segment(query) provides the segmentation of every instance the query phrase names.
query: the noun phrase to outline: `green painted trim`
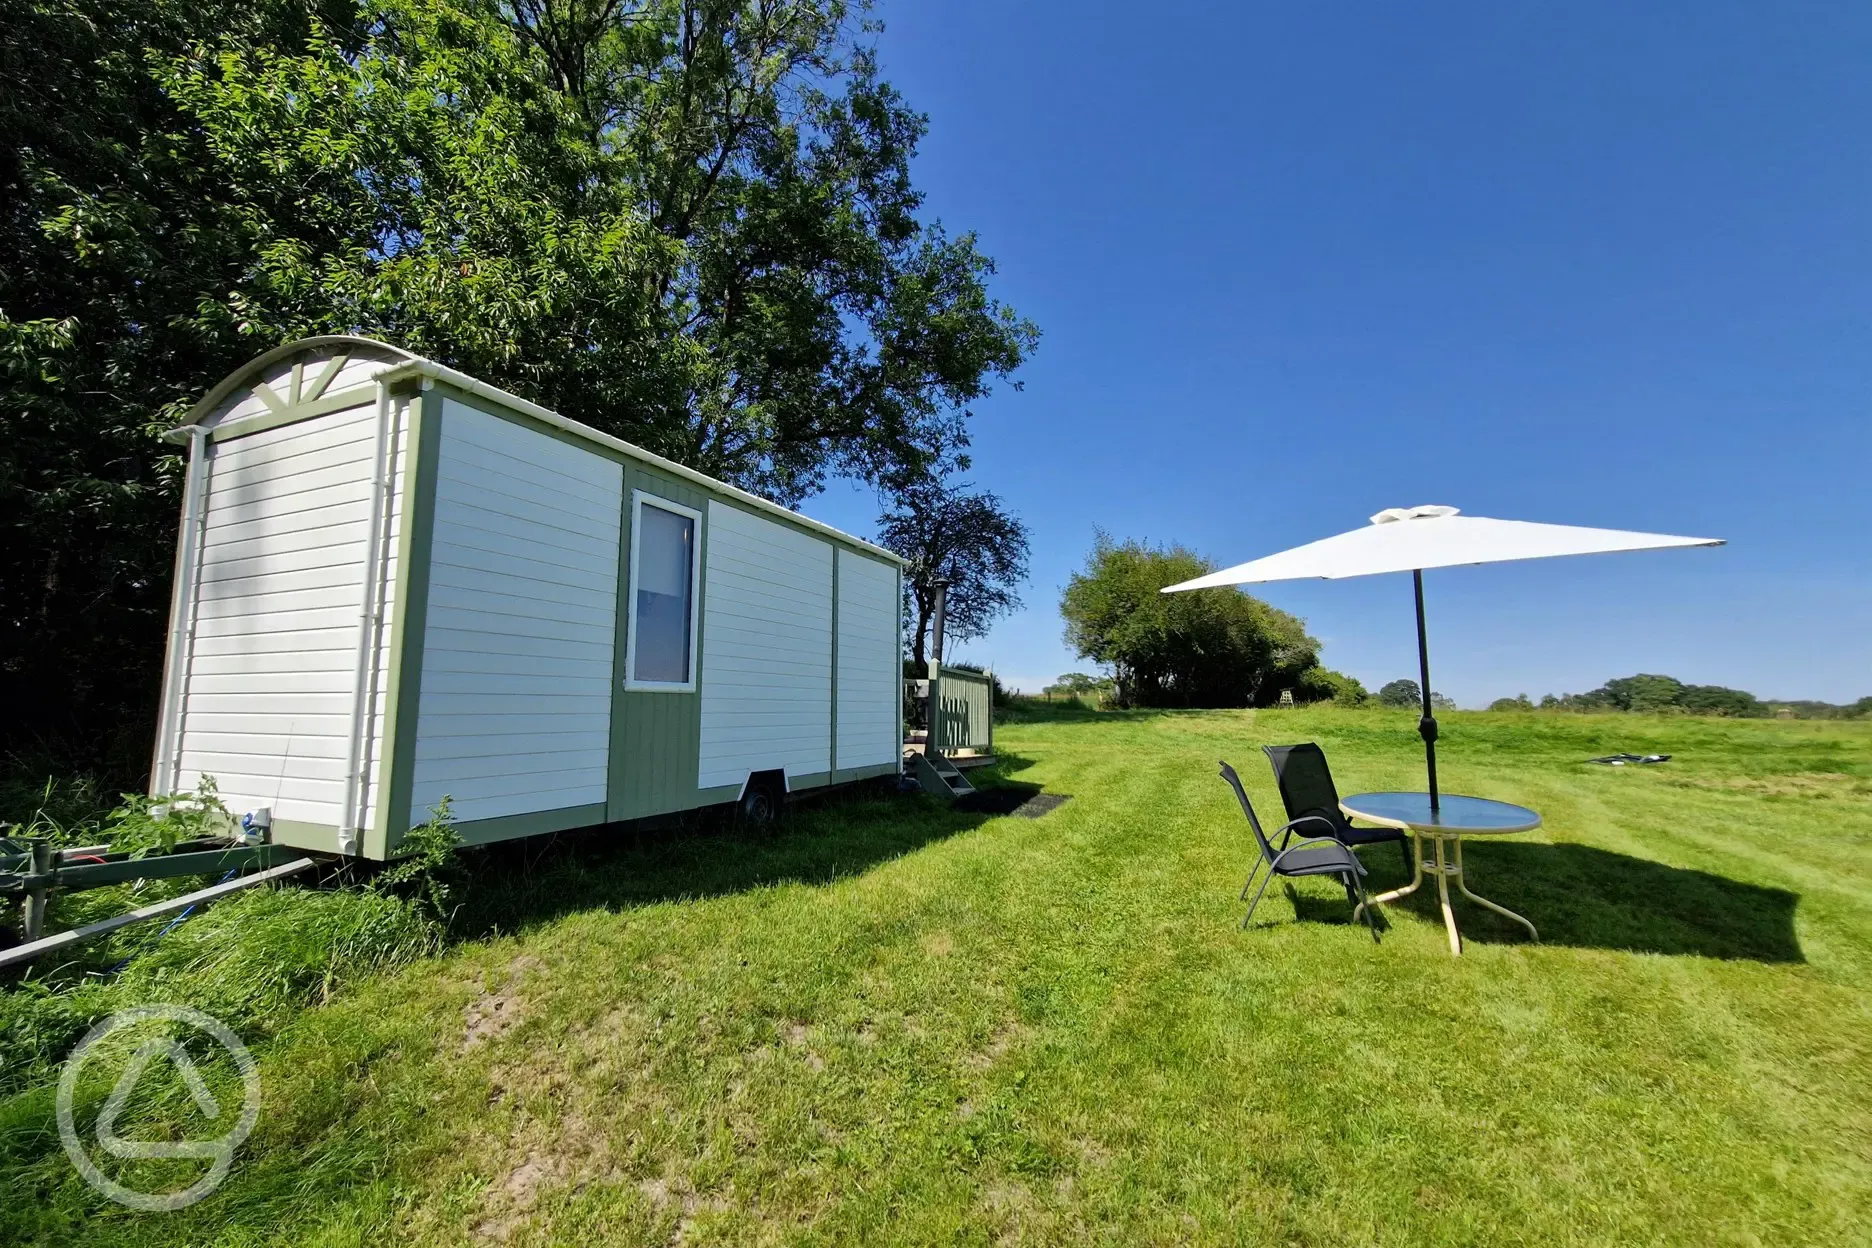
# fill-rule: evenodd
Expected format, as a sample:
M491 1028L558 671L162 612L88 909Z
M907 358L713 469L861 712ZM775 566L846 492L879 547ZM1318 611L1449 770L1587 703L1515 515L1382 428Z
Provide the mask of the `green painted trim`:
M709 802L698 787L701 682L706 679L708 585L706 570L711 540L708 506L713 496L666 472L631 461L625 465L625 498L634 500L639 491L695 510L700 514L696 598L695 671L698 689L682 692L628 687L623 660L628 657L630 580L627 569L633 513L627 512L620 532L620 625L615 651L620 658L613 707L619 717L608 779L613 821L625 821L694 809Z
M830 633L831 643L829 736L828 747L828 765L835 775L838 769L838 729L839 725L838 680L838 668L840 649L840 566L845 556L843 551L835 547L832 558L831 617Z
M730 785L716 786L695 789L696 800L694 808L698 809L710 806L739 802L745 785L737 784Z
M273 842L280 845L336 854L340 852L339 829L335 826L292 820L274 819L270 834Z
M288 406L296 406L301 400L304 377L304 359L296 358L292 363L290 372L288 396Z
M319 399L331 382L349 361L350 357L349 352L338 352L331 357L321 371L314 379L309 387L301 392L298 402L302 404L310 403Z
M458 822L452 826L465 845L484 844L559 831L603 825L608 821L606 803L593 803L578 806Z
M263 379L256 382L251 392L261 399L263 403L271 412L278 413L285 411L288 405L282 400L266 381Z
M841 769L834 772L828 783L832 785L839 785L879 777L896 775L901 772L901 762L895 763L874 764L860 767Z
M420 706L420 691L430 575L442 409L430 393L420 391L409 398L409 460L403 472L403 514L397 556L394 608L386 684L385 747L378 763L376 817L362 835L362 856L378 860L388 859L408 829Z
M617 597L614 606L614 639L610 692L611 698L607 761L607 818L614 823L628 817L626 786L629 763L629 690L625 666L628 654L629 604L634 515L629 466L623 472L620 509L617 586ZM699 688L701 639L699 624L695 641L695 669Z
M902 775L902 746L907 743L904 712L905 699L901 674L905 650L904 643L904 608L903 604L904 584L903 569L901 565L897 568L896 586L897 590L897 651L898 659L896 680L898 721L897 741L899 745L899 757L897 765L897 774Z
M214 427L209 434L211 441L220 443L267 431L347 408L364 406L374 402L376 391L374 383L345 389L315 400L288 407L276 407L268 412Z
M840 785L874 777L898 774L902 764L883 763L850 768L788 776L788 793L797 793ZM735 800L739 795L739 790L731 790L728 798L722 800Z
M712 526L708 522L712 494L697 508L702 518L699 524L700 534L697 567L694 645L695 690L692 695L697 710L694 744L694 762L686 783L697 796L696 807L701 805L700 767L701 723L700 707L705 677L705 636L706 632L708 560ZM658 470L657 477L668 481L668 475ZM737 792L733 800L739 800L741 786L737 786ZM682 485L681 478L676 478L676 485Z
M181 425L199 423L231 395L250 386L254 379L262 378L270 367L281 360L331 347L341 347L354 355L360 352L376 353L386 357L385 364L392 368L418 361L421 357L383 341L350 334L316 336L282 344L246 362L222 379L189 409Z
M638 467L642 461L618 451L614 448L576 436L565 430L516 409L504 406L444 381L437 381L433 383L434 390L450 400L497 418L507 420L535 432L542 433L560 442L601 456L612 461Z

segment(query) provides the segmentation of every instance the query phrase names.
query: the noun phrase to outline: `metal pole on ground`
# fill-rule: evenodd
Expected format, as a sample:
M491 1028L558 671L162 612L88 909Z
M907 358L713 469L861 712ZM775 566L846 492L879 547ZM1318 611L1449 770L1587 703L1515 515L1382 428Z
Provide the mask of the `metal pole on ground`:
M28 943L38 940L42 935L49 899L49 887L41 883L26 888L22 905L22 941ZM30 841L28 875L42 877L49 874L53 868L54 853L49 839L40 838Z

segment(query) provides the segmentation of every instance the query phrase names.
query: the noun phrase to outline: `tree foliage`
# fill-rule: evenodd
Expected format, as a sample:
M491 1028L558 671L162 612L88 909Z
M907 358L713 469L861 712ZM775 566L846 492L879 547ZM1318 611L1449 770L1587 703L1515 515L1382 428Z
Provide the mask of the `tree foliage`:
M1021 363L1037 334L986 289L994 268L972 239L924 221L908 167L926 124L878 74L860 7L829 0L0 0L0 299L1 451L0 673L12 706L63 707L72 726L153 702L175 516L176 461L152 436L228 370L274 344L318 332L370 333L449 363L654 451L790 504L838 473L899 487L965 446L967 407Z
M1085 568L1073 575L1061 598L1067 643L1081 656L1113 668L1121 706L1239 706L1271 703L1282 688L1309 689L1303 678L1317 666L1318 645L1298 619L1234 588L1164 595L1161 588L1214 570L1210 563L1183 547L1157 548L1134 541L1119 543L1100 532Z
M1353 677L1328 668L1315 666L1302 673L1296 691L1296 700L1303 702L1332 701L1345 706L1363 705L1371 696L1361 682Z
M1029 534L1026 526L991 492L972 490L967 484L930 476L898 489L893 505L879 519L879 542L909 560L904 575L904 619L913 661L921 671L926 660L935 602L933 579L946 578L945 636L965 641L983 635L994 620L1021 607L1018 589L1028 576Z
M1764 704L1771 714L1802 719L1857 719L1872 718L1872 697L1863 697L1852 703L1838 704L1815 700L1772 700Z
M1041 695L1048 700L1075 700L1096 706L1117 704L1117 685L1111 677L1080 672L1061 674L1052 684L1043 687Z
M1769 713L1768 708L1751 693L1720 686L1688 684L1669 676L1642 673L1608 681L1602 687L1585 693L1543 697L1541 705L1544 709L1710 715L1734 717L1760 717Z
M1388 682L1378 691L1377 698L1380 705L1421 708L1421 688L1417 681L1406 678ZM1430 694L1431 710L1457 710L1455 701L1442 693L1434 690Z

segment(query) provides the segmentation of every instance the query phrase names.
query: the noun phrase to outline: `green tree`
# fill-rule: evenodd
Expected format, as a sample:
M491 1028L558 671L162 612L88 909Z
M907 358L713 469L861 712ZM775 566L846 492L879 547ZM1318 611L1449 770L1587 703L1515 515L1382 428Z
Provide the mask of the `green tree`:
M1679 705L1686 688L1682 682L1668 676L1644 674L1609 680L1597 692L1598 698L1618 710L1644 712L1661 710Z
M1488 709L1492 711L1530 711L1534 709L1534 705L1526 693L1522 693L1510 698L1506 697L1497 699L1491 703Z
M1751 693L1720 686L1702 685L1685 685L1675 705L1692 714L1734 717L1762 717L1769 713L1768 708Z
M1111 677L1085 674L1081 672L1073 672L1061 676L1053 683L1042 688L1042 695L1049 699L1076 700L1094 705L1112 704L1116 702L1117 694L1115 682Z
M1183 547L1160 548L1133 541L1119 543L1100 532L1085 568L1072 576L1060 600L1067 641L1081 657L1112 667L1121 706L1235 706L1271 702L1281 687L1298 687L1302 676L1317 665L1318 646L1300 620L1232 588L1165 595L1161 588L1211 571L1213 566Z
M1362 705L1370 696L1362 683L1355 678L1328 668L1315 666L1304 672L1296 689L1296 699L1303 702L1330 701L1347 706Z
M895 487L965 455L967 407L1023 362L1037 331L987 293L993 267L972 240L924 222L908 169L926 124L878 74L861 8L835 0L517 0L0 0L0 197L0 365L8 385L1 414L0 673L13 731L44 732L56 707L69 728L147 717L154 699L174 526L176 460L151 436L238 362L280 341L329 330L373 334L437 358L686 464L793 503L837 473Z
M924 668L935 603L934 579L945 578L945 636L960 641L981 637L995 619L1020 608L1019 589L1028 574L1029 538L1027 527L993 494L931 476L897 490L894 504L879 519L879 542L908 560L904 578L904 618L913 661Z
M1376 696L1380 703L1387 706L1421 706L1421 691L1417 682L1409 679L1399 679L1388 682L1380 688Z
M1072 696L1093 695L1112 687L1112 679L1079 672L1063 674L1051 685L1043 691L1051 694Z
M1865 718L1872 714L1872 698L1862 698L1853 703L1845 704L1835 704L1814 700L1777 700L1765 704L1765 709L1771 713L1790 711L1795 718L1810 719L1852 719Z

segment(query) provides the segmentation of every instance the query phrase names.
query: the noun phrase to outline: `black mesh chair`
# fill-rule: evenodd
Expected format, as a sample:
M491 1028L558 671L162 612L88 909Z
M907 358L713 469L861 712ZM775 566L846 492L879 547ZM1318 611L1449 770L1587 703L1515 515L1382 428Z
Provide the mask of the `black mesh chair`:
M1351 850L1329 835L1293 839L1298 824L1325 828L1325 821L1309 815L1292 821L1279 830L1282 847L1277 851L1263 830L1235 770L1224 761L1219 763L1221 777L1232 787L1250 826L1259 850L1257 861L1242 889L1243 898L1264 864L1268 869L1241 924L1246 929L1268 885L1275 876L1299 877L1327 875L1337 877L1346 889L1348 900L1356 905L1355 916L1362 911L1376 943L1379 938L1373 906L1368 905L1362 881L1366 870Z
M1390 842L1399 843L1407 873L1414 869L1410 836L1399 829L1355 827L1345 816L1340 807L1340 800L1323 752L1316 743L1305 743L1287 746L1263 746L1264 751L1270 760L1288 819L1294 821L1309 817L1321 819L1332 826L1331 835L1343 844L1354 847Z

